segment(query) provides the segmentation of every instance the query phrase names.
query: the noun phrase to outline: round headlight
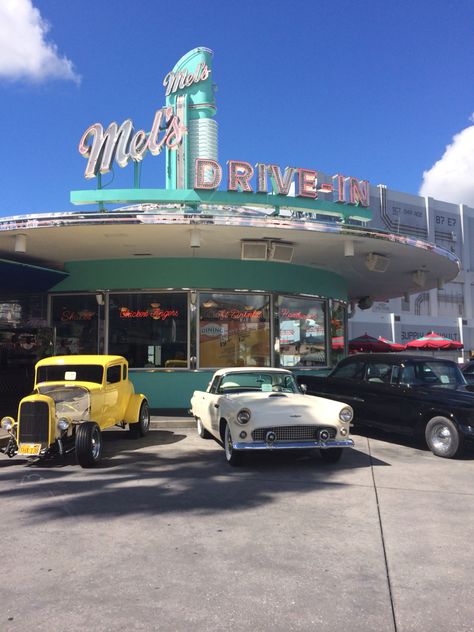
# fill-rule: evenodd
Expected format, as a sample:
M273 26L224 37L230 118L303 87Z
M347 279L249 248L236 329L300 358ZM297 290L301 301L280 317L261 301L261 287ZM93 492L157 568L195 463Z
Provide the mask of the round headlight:
M6 431L10 431L12 428L15 422L13 418L8 416L3 418L2 419L0 423L1 427Z
M69 421L65 418L60 418L57 423L57 427L62 431L64 431L68 429L69 425Z
M339 413L339 418L342 422L347 423L349 423L353 418L353 412L352 408L348 407L343 407Z
M242 424L244 424L248 423L251 417L251 413L249 409L243 408L245 409L242 409L238 412L236 417L238 422Z

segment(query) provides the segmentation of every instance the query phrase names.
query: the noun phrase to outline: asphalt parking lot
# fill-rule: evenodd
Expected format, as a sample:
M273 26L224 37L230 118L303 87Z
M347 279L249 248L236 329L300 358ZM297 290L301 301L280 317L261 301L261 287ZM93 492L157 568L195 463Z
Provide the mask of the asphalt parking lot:
M465 632L474 630L473 568L474 452L459 460L444 460L407 442L403 446L382 435L355 435L356 448L347 451L340 463L330 466L312 454L265 454L247 459L243 467L234 470L225 463L222 448L213 440L201 440L191 428L153 429L145 439L131 441L123 431L108 431L105 437L105 457L100 469L84 470L75 465L74 458L37 465L0 455L0 501L2 532L0 630L5 631L205 631L396 631Z

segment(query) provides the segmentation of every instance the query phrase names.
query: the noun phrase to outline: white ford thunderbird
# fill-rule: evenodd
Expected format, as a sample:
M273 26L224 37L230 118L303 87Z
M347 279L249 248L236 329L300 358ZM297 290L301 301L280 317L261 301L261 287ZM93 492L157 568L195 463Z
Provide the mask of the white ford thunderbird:
M239 465L244 452L256 450L297 449L319 448L323 459L334 462L341 457L343 448L355 445L349 435L349 426L353 416L353 408L343 403L320 397L305 395L296 384L293 374L289 370L270 368L229 368L218 370L214 375L206 391L195 391L191 400L191 414L196 418L198 434L203 438L214 437L223 444L227 461L232 465Z

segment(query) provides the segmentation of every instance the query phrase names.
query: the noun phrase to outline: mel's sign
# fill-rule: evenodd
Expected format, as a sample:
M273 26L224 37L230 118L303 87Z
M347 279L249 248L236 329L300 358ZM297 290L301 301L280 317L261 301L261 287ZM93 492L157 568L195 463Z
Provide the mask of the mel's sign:
M159 154L165 146L170 150L178 147L186 130L174 112L173 107L165 107L156 112L149 134L142 130L135 131L131 119L125 120L119 127L116 122L112 122L105 131L100 123L93 124L85 131L79 143L79 153L89 160L84 174L87 179L96 177L99 173L103 174L110 171L113 159L121 167L126 167L130 160L140 162L148 151L153 155Z

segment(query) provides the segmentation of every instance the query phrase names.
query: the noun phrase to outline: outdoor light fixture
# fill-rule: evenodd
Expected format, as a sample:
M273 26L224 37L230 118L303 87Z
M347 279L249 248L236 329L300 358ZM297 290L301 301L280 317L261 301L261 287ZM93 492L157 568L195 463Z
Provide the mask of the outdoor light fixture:
M198 248L201 246L201 242L199 230L193 229L191 230L190 239L190 247L193 248Z
M363 310L370 309L373 305L373 299L369 296L364 296L366 297L363 297L358 301L358 305L359 309Z
M348 241L344 241L344 256L347 257L354 256L354 242L351 240L346 240Z
M104 304L104 295L101 293L96 293L96 299L97 303L99 306L103 306Z
M426 272L423 270L417 270L412 273L412 279L415 284L421 288L425 287L426 279Z
M371 271L383 273L389 268L390 260L387 256L375 253L369 253L366 257L365 262L367 268Z
M15 242L14 251L20 253L25 253L26 251L26 235L22 234L18 234L15 238Z

